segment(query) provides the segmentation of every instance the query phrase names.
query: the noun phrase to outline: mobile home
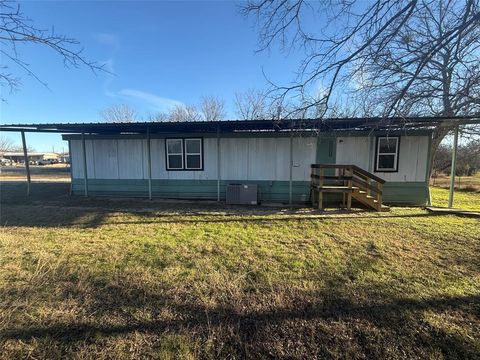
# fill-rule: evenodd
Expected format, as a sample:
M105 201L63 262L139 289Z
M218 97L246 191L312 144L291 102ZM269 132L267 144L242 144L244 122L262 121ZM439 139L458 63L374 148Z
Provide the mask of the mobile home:
M81 134L66 134L62 137L69 142L71 161L72 191L74 195L157 197L161 198L225 200L227 185L232 184L255 184L258 189L258 202L281 202L304 203L311 200L311 185L312 164L352 164L385 181L383 188L383 202L388 203L418 205L426 204L428 200L428 167L431 130L427 128L406 129L399 120L391 120L387 123L365 119L332 119L328 120L237 121L170 123L87 124Z

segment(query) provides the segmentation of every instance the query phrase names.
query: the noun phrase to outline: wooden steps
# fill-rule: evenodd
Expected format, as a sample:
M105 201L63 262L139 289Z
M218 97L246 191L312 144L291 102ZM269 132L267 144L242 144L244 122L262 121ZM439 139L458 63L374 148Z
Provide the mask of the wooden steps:
M384 180L354 165L320 164L313 164L311 176L311 189L312 205L318 205L319 210L323 208L323 193L339 193L343 194L343 200L342 205L350 211L352 198L369 208L379 211L389 211L389 207L382 204L383 188ZM335 169L335 175L325 175L324 169Z
M354 199L363 204L369 207L378 211L390 211L389 207L382 204L373 196L369 195L367 195L365 191L354 191L352 195Z

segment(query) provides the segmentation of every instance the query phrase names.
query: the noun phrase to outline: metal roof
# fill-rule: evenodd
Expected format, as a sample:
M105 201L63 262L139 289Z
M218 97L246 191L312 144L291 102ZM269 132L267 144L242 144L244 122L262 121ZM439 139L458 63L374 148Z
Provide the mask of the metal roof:
M388 130L429 129L442 124L467 124L480 123L480 116L457 116L455 117L400 117L382 118L378 117L362 118L340 118L306 119L258 120L239 120L184 122L133 122L111 123L61 123L39 124L10 124L0 125L0 131L49 132L71 134L78 134L82 133L91 134L143 134L147 132L154 133L191 133L220 132L224 133L239 132L263 132L296 131L343 131Z

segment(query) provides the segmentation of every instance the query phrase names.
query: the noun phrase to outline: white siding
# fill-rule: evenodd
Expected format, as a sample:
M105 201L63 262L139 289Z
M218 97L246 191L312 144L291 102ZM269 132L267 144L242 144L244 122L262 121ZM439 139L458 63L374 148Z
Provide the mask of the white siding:
M290 147L290 138L226 138L221 140L221 176L222 180L268 180L289 181ZM293 180L300 181L310 181L310 165L315 162L316 150L316 138L302 138L293 138Z
M387 181L400 182L421 182L425 181L428 152L428 136L400 136L400 143L398 172L374 172L376 137L343 137L337 138L337 149L336 162L339 164L353 164L369 171Z
M86 151L87 165L87 169L88 177L93 178L97 178L96 176L96 172L95 163L93 160L95 157L95 153L94 149L93 140L86 140L85 143ZM102 156L101 153L100 156Z
M221 162L220 160L221 178L223 180L244 180L248 179L248 169L249 151L248 146L249 140L246 138L224 138L220 140L220 147L221 151L220 154ZM255 157L253 153L251 157Z
M275 163L276 170L275 175L275 179L284 181L289 179L289 169L290 147L290 138L276 138L276 149L275 158L268 160ZM294 159L296 158L294 153Z
M315 163L316 157L317 138L312 138L301 137L293 139L293 181L310 181L311 171L311 164ZM286 168L289 169L287 159L287 164Z
M92 141L94 148L94 153L96 156L94 157L95 177L103 179L119 179L119 172L117 150L117 140L96 140Z
M266 180L289 181L290 141L289 137L275 138L268 138L220 138L220 145L221 150L220 157L221 180ZM147 145L146 140L136 139L122 139L102 140L86 140L87 152L88 174L89 178L106 179L144 179L148 177ZM203 155L204 171L167 171L165 164L165 139L151 139L152 179L188 179L211 180L217 179L217 138L204 138L204 151ZM310 165L315 162L316 150L316 138L295 137L293 141L293 180L300 181L310 181ZM73 178L83 178L83 165L81 140L71 140Z
M84 173L83 172L83 165L82 156L81 141L71 140L70 143L70 157L72 176L74 178L83 178Z
M72 140L70 145L70 149L72 153L70 158L72 163L72 174L74 178L84 178L84 167L82 151L82 142L79 140ZM93 144L91 140L86 140L85 142L87 163L87 170L89 178L95 178L95 165L93 161L94 157L94 149Z
M426 177L426 168L428 160L428 136L402 136L400 139L400 144L399 159L398 172L392 173L380 173L382 172L374 173L387 181L425 181Z
M127 139L125 140L116 140L118 149L118 179L143 179L143 158L142 145L141 141L137 140L132 140ZM152 146L154 142L152 139Z
M248 140L248 160L246 165L247 167L247 179L264 180L271 180L275 179L277 162L273 160L276 153L276 138L252 138Z
M370 142L368 137L337 137L337 143L336 164L351 164L356 165L366 170L370 169L369 168L369 146Z

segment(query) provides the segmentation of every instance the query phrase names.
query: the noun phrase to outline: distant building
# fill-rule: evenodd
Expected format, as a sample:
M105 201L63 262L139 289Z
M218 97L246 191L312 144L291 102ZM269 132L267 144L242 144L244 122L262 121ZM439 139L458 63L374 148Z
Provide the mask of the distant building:
M61 155L56 153L36 152L30 152L29 154L28 152L28 157L29 161L52 160L58 160ZM24 160L24 156L23 152L5 152L2 157L16 162L23 162Z
M58 161L62 163L68 163L66 164L70 163L70 155L68 154L60 154L58 158Z

